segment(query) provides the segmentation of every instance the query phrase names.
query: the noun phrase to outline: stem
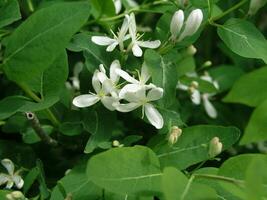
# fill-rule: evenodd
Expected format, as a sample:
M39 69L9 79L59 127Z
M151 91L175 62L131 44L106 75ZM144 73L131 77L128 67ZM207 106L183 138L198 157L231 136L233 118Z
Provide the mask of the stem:
M30 97L35 101L39 103L42 102L42 99L41 99L27 87L25 85L17 83L20 88ZM57 127L61 124L60 123L58 120L49 108L44 110L46 111L45 112L49 119L55 127Z
M58 144L58 142L49 136L44 130L41 126L41 125L38 118L37 117L34 113L30 112L26 112L25 114L27 118L30 122L32 127L41 140L47 144L53 146L57 146Z
M227 15L235 10L239 8L247 2L249 0L244 0L240 1L240 2L236 4L232 7L225 11L221 14L210 19L210 21L213 21L211 22L218 20Z
M216 175L204 174L195 174L192 176L195 176L197 178L203 178L212 179L219 180L227 182L243 187L245 183L243 182L245 181L239 180L235 180L237 179L221 176Z
M181 200L184 200L188 192L195 177L194 175L192 176L191 176L189 180L183 193L181 197Z

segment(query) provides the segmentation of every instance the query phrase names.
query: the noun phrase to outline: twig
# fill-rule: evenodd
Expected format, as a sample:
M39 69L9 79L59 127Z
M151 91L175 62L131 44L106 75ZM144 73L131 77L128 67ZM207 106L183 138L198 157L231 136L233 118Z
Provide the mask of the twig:
M41 126L41 125L37 117L34 113L30 112L26 112L25 114L27 118L30 122L32 127L36 133L40 138L42 141L49 145L53 146L57 146L58 144L58 142L52 138L45 132Z

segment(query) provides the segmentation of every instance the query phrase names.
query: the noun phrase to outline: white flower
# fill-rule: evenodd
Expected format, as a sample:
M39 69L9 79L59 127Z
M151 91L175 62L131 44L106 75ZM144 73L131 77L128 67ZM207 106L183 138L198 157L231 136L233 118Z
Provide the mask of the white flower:
M217 137L215 137L211 139L209 146L209 153L208 153L211 158L212 158L218 155L222 152L223 144L221 143L219 138Z
M79 62L75 64L73 71L73 75L74 76L70 77L71 82L66 82L66 87L70 90L79 90L80 88L79 74L80 74L82 70L84 65L83 64L82 62Z
M92 36L91 40L95 43L102 46L107 46L107 47L106 51L110 52L112 51L119 45L121 51L125 50L124 49L124 47L123 42L128 39L130 38L130 36L125 34L127 33L129 26L129 17L130 16L126 15L120 30L119 31L117 35L116 34L112 32L114 37L115 38L111 38L106 36Z
M121 0L113 0L114 5L116 14L117 14L121 11L122 5L122 4Z
M15 183L15 186L19 189L23 188L24 182L20 175L19 176L19 171L15 172L14 173L15 168L13 162L11 160L7 159L3 159L2 161L1 159L1 164L5 167L8 172L8 174L0 173L0 185L6 184L6 188L9 189L11 189Z
M203 14L201 10L199 9L194 9L189 15L185 23L185 26L183 31L179 37L178 40L179 41L183 40L184 38L192 35L196 33L200 26L202 22L203 18Z
M118 96L117 98L116 93L112 93L112 95L110 95L110 88L114 88L113 87L112 83L108 80L101 80L103 81L102 84L100 80L99 79L99 70L96 70L92 78L92 85L96 93L97 94L92 93L78 96L73 99L73 104L77 107L84 108L82 107L87 107L91 106L95 104L99 101L101 101L104 106L108 109L112 111L115 110L113 103L118 101Z
M175 40L177 36L180 32L183 26L184 22L184 12L181 10L179 10L175 12L172 18L170 25L170 31L172 36L171 36L173 40Z
M143 36L139 36L138 37L136 24L135 17L134 13L132 13L130 14L129 27L129 31L132 41L131 45L130 43L130 48L131 48L134 55L134 56L139 57L141 57L143 53L141 47L149 48L154 49L159 47L161 43L159 40L151 41L143 41L139 39Z
M131 84L127 84L120 90L119 95L120 98L124 98L125 94L128 92L132 92L132 93L136 92L141 89L145 88L146 89L150 89L157 86L154 86L156 85L149 83L151 84L147 85L146 84L150 77L151 77L145 64L144 63L141 69L141 74L137 74L139 75L139 80L136 79L129 75L127 72L122 70L123 69L116 69L116 73L121 77L130 83Z
M148 120L152 125L158 129L162 128L164 123L163 118L157 109L149 102L154 101L155 101L163 97L163 89L158 87L155 88L153 88L146 93L146 89L144 88L143 88L135 92L129 92L125 93L124 98L124 99L130 103L128 103L123 104L119 103L115 103L114 105L118 111L123 112L129 112L141 106L142 106L142 112L144 117L145 114Z

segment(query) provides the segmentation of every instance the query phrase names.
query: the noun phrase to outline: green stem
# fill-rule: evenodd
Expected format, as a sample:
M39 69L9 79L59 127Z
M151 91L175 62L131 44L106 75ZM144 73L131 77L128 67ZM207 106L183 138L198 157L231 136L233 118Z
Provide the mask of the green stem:
M39 103L42 101L38 96L27 87L25 85L21 84L18 83L19 87L31 98L35 101ZM44 110L46 111L45 112L47 116L54 126L57 127L61 124L60 123L58 120L49 108Z
M194 175L192 176L191 176L189 180L183 193L181 197L181 200L184 200L189 191L190 188L195 177Z
M232 12L239 8L247 2L249 0L244 0L240 1L240 2L236 4L232 7L225 11L221 14L210 19L210 21L211 21L213 22L218 20Z
M196 174L192 175L196 177L194 178L201 178L212 179L219 180L227 182L243 187L245 183L243 182L245 181L235 179L233 178L226 177L217 175L203 174Z

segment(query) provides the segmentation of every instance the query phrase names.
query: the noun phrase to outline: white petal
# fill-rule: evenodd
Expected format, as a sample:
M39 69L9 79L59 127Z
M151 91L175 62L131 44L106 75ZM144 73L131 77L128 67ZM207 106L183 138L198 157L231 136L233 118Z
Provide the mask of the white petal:
M176 88L179 89L183 90L184 91L188 91L189 87L188 86L183 84L179 82L178 81Z
M118 102L118 99L117 99L113 97L106 96L102 98L101 99L102 104L109 110L112 111L116 110L114 109L116 108L112 105L117 102Z
M144 62L141 69L141 74L140 81L144 84L148 81L151 76L150 75L150 74L147 66Z
M193 35L199 28L202 22L203 18L203 14L201 10L200 9L196 9L191 12L186 21L185 28L181 35L180 34L179 41L180 41L184 39L185 37Z
M205 110L209 117L213 118L217 118L217 112L215 108L209 100L209 96L205 94L203 96L203 103Z
M184 22L184 12L181 10L179 10L175 12L172 18L170 25L170 31L172 35L172 36L175 40L176 37L180 32L183 26Z
M9 176L5 174L1 173L0 176L0 186L8 182L9 178Z
M13 175L14 173L14 166L13 162L9 159L5 159L1 160L2 165L4 166L10 175Z
M111 65L110 68L110 79L115 83L117 83L119 80L120 76L116 73L116 69L121 69L120 63L119 60L114 60Z
M96 92L97 93L101 90L101 86L100 81L98 75L99 72L100 71L96 70L95 71L92 78L92 85L94 89Z
M145 97L145 88L143 87L139 84L127 84L121 89L119 93L119 97L120 99L124 99L130 102L136 102L141 100L139 99L144 99Z
M114 42L107 47L106 50L108 52L112 52L116 47L119 43L116 41Z
M135 17L134 13L132 13L130 14L129 27L129 32L131 36L133 41L137 40L136 39L136 31L137 33L136 28L136 24Z
M143 53L141 48L139 47L137 43L135 43L132 48L132 53L133 51L134 56L139 57L141 57Z
M140 107L140 104L139 103L135 103L131 102L132 103L123 104L117 103L119 104L114 104L115 107L117 111L122 112L129 112L134 110L139 107Z
M21 176L17 175L14 175L13 178L13 180L17 188L20 189L23 187L24 183L23 178L22 180Z
M117 40L104 36L92 36L91 40L96 44L103 46L106 46L111 44L115 42Z
M155 88L153 88L148 92L147 97L149 100L150 101L154 101L159 99L162 98L163 94L163 89L159 87Z
M13 187L14 183L13 181L9 180L7 183L6 187L4 188L11 189Z
M157 40L153 41L139 41L137 42L139 46L143 47L148 48L154 49L159 47L161 43L160 40Z
M131 83L138 84L139 84L139 81L130 76L127 72L122 70L123 69L115 69L115 72L121 77L127 81Z
M100 72L104 72L102 73L106 74L106 72L105 68L103 64L100 64L99 67Z
M201 96L199 91L198 90L194 90L194 91L191 96L191 98L192 102L196 105L199 105L201 102Z
M106 74L102 72L98 72L97 75L97 79L102 83L106 80L108 80L108 78Z
M156 108L151 104L147 103L144 107L145 107L145 113L148 120L152 125L158 129L161 129L163 127L164 123L163 118L162 116Z
M115 8L116 14L117 14L121 11L122 5L121 0L113 0Z
M107 94L111 93L117 89L115 88L113 83L110 79L106 79L103 83L102 86L102 90L103 90L105 94Z
M98 96L97 95L85 94L87 95L82 95L78 96L73 99L73 104L77 107L83 108L84 107L88 107L94 105L96 103L100 100Z
M129 15L125 15L125 17L122 25L119 31L118 36L118 40L121 41L125 40L125 38L126 36L125 36L129 28L129 25L130 19ZM129 38L127 35L128 38L126 39L130 39Z

